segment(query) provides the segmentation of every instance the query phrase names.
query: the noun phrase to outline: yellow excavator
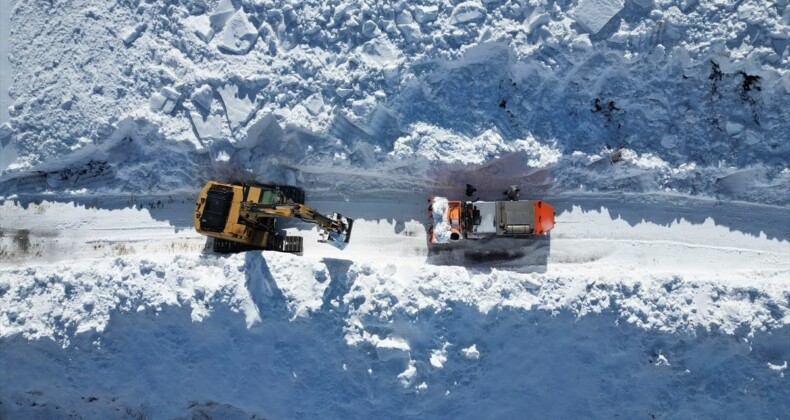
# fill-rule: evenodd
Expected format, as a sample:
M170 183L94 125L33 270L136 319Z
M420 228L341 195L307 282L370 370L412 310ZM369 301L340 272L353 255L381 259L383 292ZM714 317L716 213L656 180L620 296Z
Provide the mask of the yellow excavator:
M222 183L210 180L203 188L197 198L194 222L197 232L213 238L213 251L220 253L230 253L251 250L272 250L299 254L303 249L303 238L299 236L288 236L276 230L275 223L277 218L296 218L319 225L322 229L323 240L341 246L349 242L353 220L336 213L326 217L304 204L305 193L301 188L290 186Z

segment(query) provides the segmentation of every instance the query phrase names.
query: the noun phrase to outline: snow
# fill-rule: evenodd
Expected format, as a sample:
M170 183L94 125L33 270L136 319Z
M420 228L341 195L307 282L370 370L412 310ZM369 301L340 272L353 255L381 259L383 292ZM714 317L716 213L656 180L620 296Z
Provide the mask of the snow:
M447 351L444 349L437 349L431 353L430 360L429 358L430 363L434 368L441 369L447 361ZM445 348L448 346L445 344Z
M95 0L2 3L0 85L11 116L0 129L0 418L193 418L352 418L395 417L680 418L787 418L790 414L786 371L790 353L790 172L789 21L782 2L743 1L585 0L575 2L417 1L413 2L207 1L107 3ZM341 249L320 242L316 226L287 220L280 226L306 239L301 256L264 251L218 256L193 228L194 197L208 179L292 184L305 188L309 206L356 219L350 243ZM555 206L557 225L547 239L507 243L507 256L438 252L427 245L430 222L440 243L450 236L445 216L447 200L498 200L509 185L520 185L523 199L541 199ZM467 182L477 188L472 198L464 195Z
M588 31L592 34L596 34L618 13L622 10L625 4L625 0L580 0L573 12L577 22Z
M480 358L480 353L477 349L475 344L474 344L467 348L461 349L461 354L468 359L472 359L475 360Z
M219 40L217 46L222 52L241 55L247 54L254 45L258 35L255 27L251 24L246 15L243 11L239 10L225 23L223 31L218 36Z
M448 200L443 197L434 197L431 204L431 210L433 214L433 233L436 243L446 243L450 242L451 228L447 213L448 209Z
M244 97L239 95L239 86L234 84L226 85L218 89L218 92L224 105L226 114L232 130L236 129L247 122L253 113L255 105L250 98Z
M9 107L12 103L9 93L12 72L9 58L10 48L10 30L11 2L3 2L0 5L0 124L6 124L10 118L8 111ZM7 165L0 165L0 168L5 168Z

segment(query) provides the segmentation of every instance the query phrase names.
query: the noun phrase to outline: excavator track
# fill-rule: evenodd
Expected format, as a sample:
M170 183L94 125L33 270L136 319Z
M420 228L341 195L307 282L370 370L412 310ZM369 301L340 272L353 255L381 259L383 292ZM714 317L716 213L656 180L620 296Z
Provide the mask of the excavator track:
M224 254L236 253L255 250L264 250L264 248L246 244L231 241L215 238L213 238L213 251L217 253Z
M303 238L300 236L278 236L272 241L272 245L270 249L290 253L301 253L303 250Z

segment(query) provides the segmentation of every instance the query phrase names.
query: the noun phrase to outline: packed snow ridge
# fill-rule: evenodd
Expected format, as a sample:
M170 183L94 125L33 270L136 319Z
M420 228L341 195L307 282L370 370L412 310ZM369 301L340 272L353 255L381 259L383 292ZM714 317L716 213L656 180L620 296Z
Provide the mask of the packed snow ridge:
M789 63L790 24L784 2L745 1L585 0L565 4L545 1L393 2L186 1L175 4L83 0L45 4L16 3L12 13L13 117L0 131L5 158L2 168L3 192L13 193L22 178L80 167L92 161L105 161L114 174L101 188L126 192L170 192L177 186L194 186L218 160L265 180L288 180L287 167L312 168L297 174L298 181L313 182L316 189L338 186L313 172L380 173L392 179L400 173L391 169L410 165L413 174L430 174L432 168L485 162L514 152L525 153L525 165L552 168L554 191L595 190L662 191L787 205L790 176L786 166L790 150ZM592 164L619 152L620 165L610 171ZM380 187L410 188L408 180L394 180ZM135 174L160 168L144 182ZM123 138L133 142L132 150L121 150Z

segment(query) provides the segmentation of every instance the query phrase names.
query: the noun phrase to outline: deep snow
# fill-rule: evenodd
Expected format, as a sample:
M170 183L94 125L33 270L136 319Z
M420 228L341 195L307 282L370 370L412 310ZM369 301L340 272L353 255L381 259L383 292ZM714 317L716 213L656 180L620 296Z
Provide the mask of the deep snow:
M0 124L6 123L10 119L10 115L7 110L12 103L9 93L9 89L12 73L11 64L8 58L10 50L10 16L11 4L8 2L2 2L0 5Z
M790 9L785 1L662 0L327 2L181 0L177 2L69 0L11 3L10 23L11 120L0 127L0 417L188 417L347 418L394 417L711 417L782 418L790 416L787 364L790 359L790 102ZM260 252L215 256L192 227L193 199L206 179L284 182L305 187L310 206L356 218L352 242L342 250L317 242L317 228L288 221L283 226L306 237L303 256ZM426 246L429 196L463 197L466 182L478 188L474 198L497 199L508 185L521 185L523 199L540 198L556 206L557 224L550 238L511 243L509 257L432 251Z

